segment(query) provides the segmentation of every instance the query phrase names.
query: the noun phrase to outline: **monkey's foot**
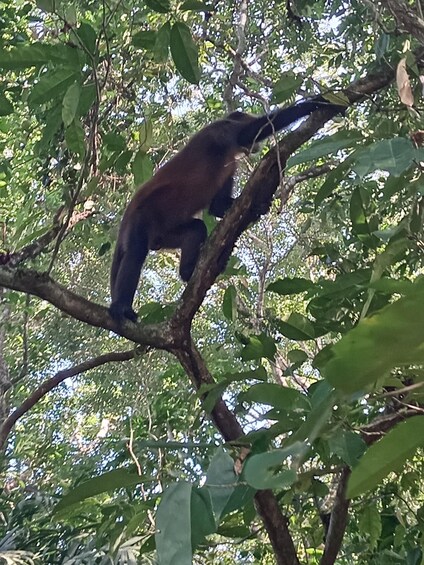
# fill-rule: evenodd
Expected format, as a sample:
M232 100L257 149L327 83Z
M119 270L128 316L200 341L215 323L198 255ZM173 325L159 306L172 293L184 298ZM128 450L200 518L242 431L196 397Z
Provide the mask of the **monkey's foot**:
M112 318L117 322L121 322L125 318L135 323L137 322L137 315L131 306L127 305L117 302L111 304L109 308L109 312Z

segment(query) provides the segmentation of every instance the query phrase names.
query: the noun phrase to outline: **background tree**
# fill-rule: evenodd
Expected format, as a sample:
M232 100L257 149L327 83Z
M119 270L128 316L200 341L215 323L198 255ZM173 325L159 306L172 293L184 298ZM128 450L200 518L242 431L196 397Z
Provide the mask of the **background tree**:
M245 0L235 3L159 0L70 2L17 0L0 4L0 217L1 235L0 272L0 437L3 444L0 557L6 563L173 563L305 563L422 564L423 486L422 478L424 317L423 254L423 181L422 66L424 26L420 3L292 0L286 3ZM206 218L210 236L191 282L184 288L178 279L176 253L151 254L144 269L136 304L140 322L117 327L108 314L108 272L120 217L133 191L203 126L234 108L259 114L317 92L348 107L346 115L328 123L325 110L314 114L279 141L273 140L257 155L244 159L238 181L240 196L222 222ZM251 226L251 213L267 204L271 211ZM225 274L219 275L220 256L230 258Z

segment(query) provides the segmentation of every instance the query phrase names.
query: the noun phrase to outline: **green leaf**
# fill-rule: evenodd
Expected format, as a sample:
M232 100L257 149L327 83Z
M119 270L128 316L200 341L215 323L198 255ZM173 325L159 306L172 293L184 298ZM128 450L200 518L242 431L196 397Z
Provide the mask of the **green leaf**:
M56 8L56 0L36 0L36 4L39 9L45 12L49 12L51 13L55 12Z
M377 170L384 170L397 177L401 175L416 159L416 150L411 140L404 138L398 137L396 138L383 140L375 143L362 150L357 152L355 159L354 170L361 178Z
M315 331L313 325L309 319L298 313L294 312L289 316L288 321L276 320L276 324L281 334L290 339L302 341L316 338L315 337Z
M144 0L147 6L148 6L155 11L159 13L166 13L170 11L170 1L168 0Z
M303 363L308 359L308 355L302 350L298 349L294 349L289 351L287 355L290 362L293 366L293 364L299 366Z
M354 497L376 487L390 472L397 472L404 468L405 462L413 456L417 448L424 445L424 416L415 416L399 424L391 430L381 439L369 448L360 460L358 465L354 469L349 480L347 494L349 498Z
M277 488L281 489L288 488L296 481L297 476L295 470L288 467L276 473L276 467L280 467L287 458L299 457L305 452L306 446L299 442L286 448L251 456L247 460L243 469L243 476L247 483L256 489L272 489Z
M237 316L237 293L236 289L232 284L225 290L224 294L222 308L224 316L229 320L234 321Z
M213 7L209 5L207 5L199 0L187 0L178 8L182 11L209 11L213 9Z
M63 99L62 106L62 116L63 122L66 127L70 125L73 121L75 119L79 103L81 89L80 85L75 81L67 90Z
M145 49L151 51L155 48L157 32L150 30L143 30L133 35L132 40L132 44L136 47Z
M59 68L53 71L43 74L38 82L34 85L28 98L28 104L33 107L55 99L62 99L69 86L79 79L80 77L79 73L75 72L74 68Z
M198 50L197 46L194 42L189 28L183 22L176 22L171 28L170 42L171 54L177 69L184 78L189 82L193 84L198 84L200 77L200 71L198 65Z
M281 295L289 295L296 294L307 291L315 286L313 282L307 279L299 278L292 278L286 277L269 284L266 290L274 292Z
M155 60L160 63L164 63L167 61L169 54L171 27L169 20L159 29L156 35L156 39L154 48Z
M13 106L11 103L3 93L0 93L0 116L6 116L11 114L14 110Z
M43 130L42 137L37 147L38 151L40 154L48 147L54 136L58 131L62 125L62 108L59 104L52 108L48 113L45 126Z
M354 158L355 152L347 158L328 174L326 179L318 191L315 197L314 202L315 208L318 208L323 201L332 194L341 182L347 176Z
M271 102L274 104L278 104L290 98L299 88L303 81L303 77L295 74L291 71L282 74L280 78L273 87L272 92L272 97Z
M256 336L249 336L248 342L241 352L241 356L244 361L259 359L265 357L269 359L273 359L275 357L276 349L275 341L270 337L263 333Z
M134 178L134 183L138 186L142 184L151 178L153 174L153 165L149 157L141 150L137 150L134 160L131 167Z
M357 146L359 144L363 145L364 141L363 135L360 131L352 130L343 130L332 135L322 139L317 140L311 143L308 148L296 154L288 160L286 169L306 162L313 161L325 156L336 153L341 150Z
M153 128L152 121L146 118L140 125L139 129L138 138L140 146L139 149L144 152L147 152L150 148L152 144L153 138Z
M96 94L97 96L96 89L94 83L90 83L82 86L80 94L80 100L78 110L78 116L84 117L88 112L96 99Z
M252 386L246 391L239 395L239 400L253 402L270 405L275 408L282 409L288 412L295 410L310 410L310 403L308 397L295 389L284 387L280 385L272 383L259 383Z
M80 484L74 488L58 502L54 509L54 513L61 511L90 497L106 492L110 492L116 489L134 485L141 483L147 478L129 472L125 469L117 469L88 480Z
M77 154L83 159L85 152L85 136L83 128L79 120L75 120L65 129L65 139L67 146L69 150Z
M84 22L77 28L76 33L82 47L86 50L92 55L94 55L96 50L96 46L97 36L95 31L92 26Z
M155 536L158 562L162 565L190 565L192 561L191 530L191 503L192 489L191 484L181 481L167 487L162 496L156 515L156 532Z
M209 490L204 487L202 488L192 488L190 513L191 515L191 545L194 550L201 544L205 542L205 538L216 531L216 527L212 509Z
M226 451L220 446L216 451L211 461L207 472L207 476L205 485L209 491L212 507L216 525L218 525L222 515L235 489L238 479L234 471L234 461Z
M67 64L76 64L78 61L78 55L77 50L65 45L56 44L54 45L49 45L45 43L33 43L29 45L21 45L8 49L0 48L0 68L12 70L44 65L50 62L57 62Z
M329 442L329 447L332 453L336 454L339 457L350 467L354 467L360 458L364 453L366 449L366 444L359 435L353 432L341 430L338 430L336 434L330 437Z
M326 379L337 389L347 394L364 389L379 379L386 376L393 368L416 363L420 365L424 360L424 325L422 321L424 317L424 286L418 282L413 292L382 309L373 315L360 321L356 327L342 337L340 341L327 350L325 358L319 364Z
M372 548L376 547L377 543L380 539L382 528L381 515L379 510L375 504L370 504L359 510L358 525L359 532L369 540L369 547Z
M236 373L226 373L224 379L229 383L236 381L240 381L253 379L257 380L266 381L267 379L267 373L265 367L261 365L256 369L244 371Z
M102 138L103 142L108 148L113 151L123 151L127 146L126 140L124 136L118 133L114 132L110 132L103 135Z

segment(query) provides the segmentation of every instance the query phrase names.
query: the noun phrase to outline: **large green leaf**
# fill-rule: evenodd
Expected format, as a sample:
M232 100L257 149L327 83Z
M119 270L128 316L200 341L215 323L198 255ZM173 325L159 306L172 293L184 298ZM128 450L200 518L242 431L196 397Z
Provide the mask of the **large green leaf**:
M60 44L50 45L43 43L33 43L29 45L21 45L8 49L0 48L0 68L12 70L44 65L50 62L62 63L68 65L78 65L79 57L77 50L65 45Z
M311 321L307 318L299 313L293 312L286 321L278 320L276 322L278 329L284 336L289 338L289 339L302 341L316 338L314 327Z
M279 79L273 87L272 92L272 104L278 104L286 100L292 96L296 92L303 81L303 77L296 75L291 71L287 71L289 72L283 73Z
M80 98L81 89L80 85L75 81L67 90L63 99L62 104L62 117L65 127L69 126L72 123L76 116Z
M376 487L390 472L400 471L403 467L406 461L413 456L417 448L424 445L424 416L415 416L406 421L402 422L390 431L380 440L369 448L360 460L358 465L353 470L349 481L347 493L348 497L354 497Z
M297 442L289 447L265 453L250 456L245 463L243 470L243 476L247 483L254 488L259 489L288 488L296 481L297 476L295 470L288 466L278 471L276 471L277 466L280 469L282 464L289 458L300 457L304 453L307 448L303 443Z
M166 13L170 11L170 1L168 0L144 0L147 6L148 6L155 11L161 13Z
M397 177L401 175L417 158L417 151L411 141L411 140L401 137L379 141L369 146L356 154L355 159L354 169L361 178L377 170L384 170Z
M236 319L237 315L237 292L236 288L232 285L231 285L225 290L224 294L222 308L224 316L228 319L232 321Z
M79 120L75 119L66 129L65 134L65 138L67 146L71 151L77 154L82 158L85 153L85 137L84 130Z
M354 130L343 130L332 135L322 139L319 139L311 143L307 149L299 152L287 161L287 168L307 162L314 161L319 158L332 154L344 149L353 147L363 142L363 136L361 132Z
M200 77L200 72L198 64L198 48L194 42L189 28L183 22L176 22L172 27L170 37L170 45L172 57L177 69L186 80L194 84L198 84Z
M276 345L274 340L268 335L264 333L260 333L262 334L249 336L247 343L243 349L240 354L244 361L259 359L265 357L272 360L275 356L276 350Z
M143 30L134 34L132 38L132 43L135 47L149 50L153 50L155 46L156 42L157 32L150 30Z
M326 179L318 191L315 197L314 202L315 208L318 208L325 199L329 197L338 186L343 179L347 177L349 171L354 158L355 152L343 161L335 168L328 174Z
M156 39L154 48L155 60L158 62L163 64L167 61L169 53L170 39L171 27L170 22L166 22L158 31L156 35Z
M212 508L209 490L204 487L202 488L193 488L191 495L190 518L191 516L191 544L193 549L197 548L200 544L204 543L206 536L216 532L216 526Z
M286 387L272 383L259 383L252 386L245 392L239 395L239 399L243 401L247 401L265 404L287 411L298 410L310 410L310 404L307 396L295 389Z
M131 472L125 469L117 469L88 480L80 484L71 490L67 495L63 496L55 507L55 512L61 511L90 497L106 492L110 492L116 489L138 484L146 480L146 478Z
M53 70L42 75L39 81L34 85L28 98L29 105L33 107L42 104L51 100L55 100L62 99L69 86L79 79L80 73L76 72L74 68L69 68L65 67Z
M387 376L390 370L396 367L424 362L424 284L415 283L415 288L408 295L389 305L370 317L364 319L352 330L342 337L340 341L323 353L321 360L317 358L317 365L321 367L325 377L334 387L347 394L366 388L382 377Z
M296 294L307 291L315 286L313 282L308 279L298 278L292 278L286 277L273 282L269 284L266 290L274 292L281 295L289 295Z
M205 484L209 491L215 522L218 525L222 515L236 487L237 477L234 471L234 461L222 447L219 447L215 453L210 463L207 473L206 483Z
M134 178L134 183L138 186L142 184L151 178L153 173L153 165L150 159L146 153L142 150L138 150L135 155L134 160L131 167Z
M87 51L93 56L95 54L97 37L95 31L92 26L85 22L82 22L76 31L76 35L77 35L82 47Z
M160 565L192 565L191 524L191 508L192 486L188 482L181 481L169 486L163 494L156 515L156 535L155 535L157 554Z

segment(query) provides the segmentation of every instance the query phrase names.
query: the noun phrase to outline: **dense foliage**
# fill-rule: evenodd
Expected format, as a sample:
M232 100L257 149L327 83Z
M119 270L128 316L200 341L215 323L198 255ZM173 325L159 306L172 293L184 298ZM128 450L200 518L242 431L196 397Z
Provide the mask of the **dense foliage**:
M423 564L424 494L422 451L424 440L424 296L423 67L424 21L419 1L242 0L238 2L153 0L37 0L0 1L0 437L3 442L0 505L0 561L9 564L184 564L195 563ZM211 235L193 279L185 289L177 277L178 253L151 253L143 271L136 302L140 324L116 326L107 313L111 256L123 210L133 192L197 130L235 108L258 114L317 93L347 106L346 114L326 123L325 112L318 113L280 137L241 161L237 189L241 197L222 221L205 217ZM261 199L271 205L269 213L248 227L249 212ZM226 271L220 275L217 265L220 252L230 256Z

